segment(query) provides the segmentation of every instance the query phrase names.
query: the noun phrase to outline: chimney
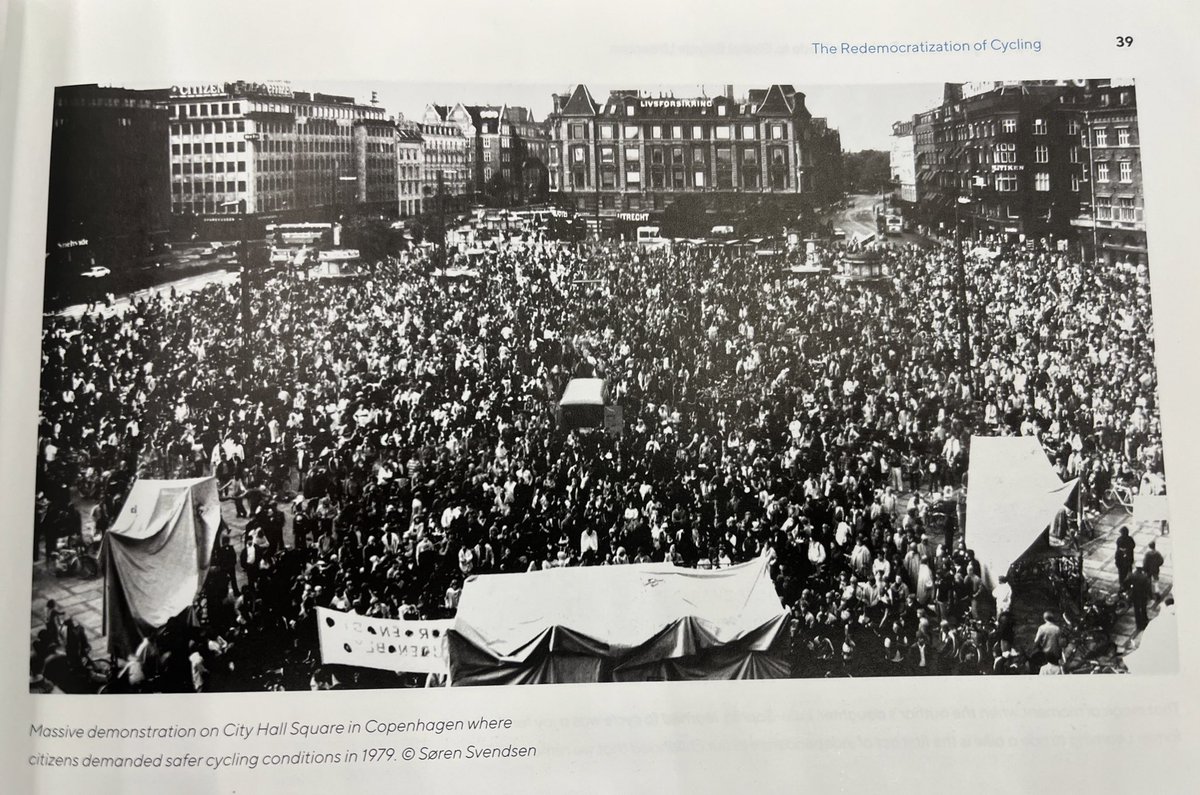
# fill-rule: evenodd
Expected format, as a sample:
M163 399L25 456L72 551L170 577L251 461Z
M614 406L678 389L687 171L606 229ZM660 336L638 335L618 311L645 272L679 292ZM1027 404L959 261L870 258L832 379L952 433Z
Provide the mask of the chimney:
M726 98L731 102L734 100L733 85L731 84L725 84L723 93Z

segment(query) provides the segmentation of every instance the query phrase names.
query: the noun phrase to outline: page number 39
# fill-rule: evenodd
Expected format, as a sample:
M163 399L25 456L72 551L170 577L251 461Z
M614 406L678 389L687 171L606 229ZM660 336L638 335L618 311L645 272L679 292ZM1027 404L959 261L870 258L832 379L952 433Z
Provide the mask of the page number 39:
M1127 48L1132 46L1134 40L1132 36L1116 36L1116 46L1119 48Z

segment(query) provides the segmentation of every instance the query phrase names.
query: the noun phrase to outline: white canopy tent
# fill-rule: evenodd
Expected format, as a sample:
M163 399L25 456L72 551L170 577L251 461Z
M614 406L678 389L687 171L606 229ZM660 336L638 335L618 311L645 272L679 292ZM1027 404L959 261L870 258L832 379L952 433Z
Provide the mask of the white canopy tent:
M1063 483L1052 468L1040 443L1034 437L972 437L969 450L968 488L965 536L966 542L982 565L984 578L990 585L1030 548L1040 533L1048 527L1075 487L1077 479Z

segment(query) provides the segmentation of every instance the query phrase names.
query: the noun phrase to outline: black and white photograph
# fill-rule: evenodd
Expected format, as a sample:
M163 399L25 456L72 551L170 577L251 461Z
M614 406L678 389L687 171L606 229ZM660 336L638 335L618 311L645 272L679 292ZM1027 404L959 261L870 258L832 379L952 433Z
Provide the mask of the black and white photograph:
M1175 673L1178 648L1135 80L1111 78L840 85L760 82L748 85L553 83L308 82L215 75L212 83L59 86L53 100L39 402L30 622L30 692L50 694L231 692L750 679Z

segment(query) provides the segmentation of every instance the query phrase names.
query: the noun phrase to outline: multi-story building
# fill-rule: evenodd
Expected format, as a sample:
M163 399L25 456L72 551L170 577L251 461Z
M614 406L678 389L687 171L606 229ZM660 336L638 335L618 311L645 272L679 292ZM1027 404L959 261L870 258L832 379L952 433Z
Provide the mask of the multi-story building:
M1072 147L1074 158L1080 162L1082 185L1080 214L1072 223L1080 232L1080 245L1091 258L1109 263L1118 262L1145 263L1147 251L1136 96L1135 88L1131 82L1111 81L1108 85L1095 87L1070 109L1069 130L1076 139Z
M471 181L469 171L468 140L461 127L449 118L451 109L447 106L427 105L419 127L424 143L424 189L427 197L436 197L440 180L441 189L447 202L447 209L460 207L465 202Z
M396 147L397 135L396 124L393 120L359 119L353 125L354 172L356 193L355 200L359 207L369 208L382 214L395 216L398 206L398 188Z
M941 108L914 116L917 189L923 219L932 227L952 232L957 222L962 233L996 234L1064 240L1071 235L1071 222L1078 214L1081 197L1081 154L1075 107L1086 94L1087 87L1056 81L1025 81L1000 83L949 84Z
M159 104L165 92L102 87L93 84L61 87L54 94L46 242L49 267L77 268L97 264L113 267L133 263L167 232L169 224L170 198L170 165L167 153L168 119L166 109Z
M317 211L338 215L354 205L363 190L368 199L384 177L383 172L366 175L360 190L354 147L356 122L371 122L374 126L387 122L382 107L357 103L352 97L293 91L287 83L253 83L239 82L173 88L166 102L170 113L171 207L174 214L197 216L243 212L308 214ZM373 126L365 133L364 143L380 143L381 127Z
M893 123L890 156L890 168L891 178L894 184L894 198L906 203L915 203L917 199L914 133L914 122L910 120Z
M548 138L544 125L537 123L529 109L519 106L505 106L501 120L501 176L509 188L509 203L523 204L544 202L548 195Z
M546 154L548 141L544 127L536 121L528 108L503 105L464 105L460 103L453 106L443 105L428 105L422 122L428 125L445 123L457 127L465 140L463 193L474 201L486 200L496 204L517 204L544 201L546 194ZM431 172L436 176L436 168L430 164Z
M425 209L426 190L424 156L425 147L419 124L413 122L401 121L396 128L395 151L397 190L400 217L406 218L418 215Z
M597 102L584 85L578 85L568 94L554 96L554 111L550 118L549 187L551 195L601 219L627 214L638 217L664 209L681 195L700 196L710 210L733 212L767 201L796 212L840 195L841 151L839 134L807 110L804 95L789 85L777 85L749 91L745 99L735 99L730 85L721 96L684 98L651 95L633 90L612 91L604 105Z

